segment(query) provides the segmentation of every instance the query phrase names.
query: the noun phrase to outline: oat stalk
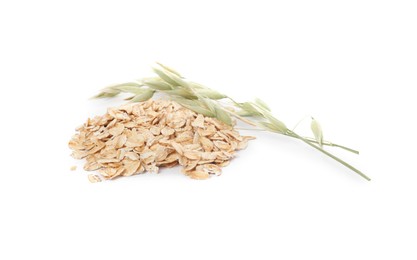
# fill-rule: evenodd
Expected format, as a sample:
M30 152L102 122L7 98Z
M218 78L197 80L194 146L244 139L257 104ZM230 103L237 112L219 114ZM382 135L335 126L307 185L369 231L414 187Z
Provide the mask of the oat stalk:
M329 142L323 139L323 133L320 125L317 120L311 117L311 128L314 138L300 136L290 129L282 122L272 115L271 111L268 105L260 99L256 99L252 102L237 102L226 95L198 83L187 80L179 73L173 69L162 64L157 63L153 70L156 75L155 77L145 78L130 82L110 86L104 89L97 95L93 98L111 98L123 93L134 94L126 99L132 102L141 102L152 98L155 93L159 93L187 108L195 112L206 116L215 118L229 125L233 125L232 117L259 129L284 135L289 137L298 139L348 168L367 180L371 179L360 171L351 165L327 151L322 147L327 146L337 147L358 154L359 152L353 149L340 145Z

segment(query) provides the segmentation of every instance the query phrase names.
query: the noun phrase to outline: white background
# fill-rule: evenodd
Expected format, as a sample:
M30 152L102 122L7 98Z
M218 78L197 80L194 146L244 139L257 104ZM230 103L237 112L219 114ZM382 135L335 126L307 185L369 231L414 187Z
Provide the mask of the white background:
M417 224L416 107L414 90L417 82L417 9L415 1L166 1L4 1L0 2L1 179L0 184L0 259L357 259L417 259ZM152 75L150 67L157 60L175 68L187 77L242 100L260 97L270 104L276 116L292 127L303 117L313 115L321 122L326 139L360 149L360 156L332 150L368 174L373 180L368 182L300 142L272 134L252 133L258 137L224 171L222 176L196 182L184 176L177 169L94 184L89 183L81 163L72 159L67 144L75 128L91 116L103 113L107 107L118 102L87 100L105 85ZM306 123L299 127L300 132L308 132ZM69 171L71 165L79 165L77 172Z

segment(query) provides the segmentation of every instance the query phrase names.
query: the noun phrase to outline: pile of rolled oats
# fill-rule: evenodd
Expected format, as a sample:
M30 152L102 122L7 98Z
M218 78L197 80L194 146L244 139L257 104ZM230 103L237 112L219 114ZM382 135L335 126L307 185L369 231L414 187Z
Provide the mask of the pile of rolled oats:
M72 156L77 159L86 159L85 170L90 171L98 170L103 179L112 179L119 176L128 176L146 172L158 172L160 167L172 167L178 164L183 167L183 173L195 179L207 179L211 174L220 175L222 166L226 166L234 156L236 150L244 149L247 145L247 141L255 138L250 136L242 136L231 127L215 119L198 114L171 101L161 100L149 100L145 102L129 104L116 108L109 108L107 114L88 119L86 123L77 129L77 133L71 139L69 146L73 151ZM96 182L101 180L98 175L89 175L89 181Z

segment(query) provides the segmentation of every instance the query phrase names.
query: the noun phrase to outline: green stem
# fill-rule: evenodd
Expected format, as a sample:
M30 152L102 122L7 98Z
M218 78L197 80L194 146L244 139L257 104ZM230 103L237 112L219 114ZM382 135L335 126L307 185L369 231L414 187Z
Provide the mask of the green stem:
M371 180L370 178L359 170L354 167L346 162L330 153L315 145L310 141L300 136L294 132L290 130L288 130L288 136L291 136L298 139L302 141L308 145L312 147L326 155L335 160L346 167L353 171L362 177L369 181Z
M359 154L359 151L353 149L348 147L333 143L332 143L328 141L323 141L322 144L326 146L333 147L337 147L353 153L358 154ZM235 129L239 130L256 131L271 131L269 130L257 128L244 128L236 127ZM315 139L308 137L302 137L312 143L319 144ZM283 134L290 137L296 138L296 137L289 134ZM280 134L282 134L281 132Z
M301 140L302 141L308 145L314 148L322 153L326 155L343 165L356 173L367 180L370 181L371 179L366 175L356 168L341 159L330 153L318 146L313 144L313 143L317 143L317 141L308 139L303 137L288 129L287 128L287 131L284 135ZM358 152L352 149L339 145L336 147L340 147L349 151L351 151L355 153L359 153ZM253 126L253 125L257 124L245 118L244 122L249 124ZM239 119L243 119L241 117L235 113L230 111L227 111L231 114ZM337 145L331 144L335 147ZM278 132L276 132L282 134L284 133Z
M332 143L327 141L323 141L322 144L328 146L333 147L337 147L353 153L358 154L359 154L359 151L353 149L348 147L337 144ZM319 144L316 140L308 137L302 137L312 143Z

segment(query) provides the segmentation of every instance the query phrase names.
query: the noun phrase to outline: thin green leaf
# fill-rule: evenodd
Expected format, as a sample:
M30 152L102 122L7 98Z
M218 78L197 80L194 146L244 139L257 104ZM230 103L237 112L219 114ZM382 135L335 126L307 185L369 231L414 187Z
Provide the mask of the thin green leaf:
M219 106L217 106L219 105L215 106L216 114L216 118L221 121L230 126L232 126L232 120L229 114L223 109Z
M111 88L117 88L126 86L137 87L141 87L144 85L140 82L125 82L127 83L115 84L108 87Z
M126 93L139 94L143 93L144 89L140 87L132 86L121 86L116 88L122 92Z
M257 125L263 129L266 129L264 130L280 133L282 134L283 133L281 129L279 128L277 128L272 124L268 122L257 122Z
M159 77L167 83L173 86L177 86L180 85L176 82L169 76L168 75L169 72L154 67L153 70Z
M192 87L194 89L206 89L209 88L201 84L194 82L189 81L188 83L190 87Z
M191 90L191 88L189 84L184 80L182 78L175 74L163 69L153 68L155 73L156 73L166 82L173 86L181 86L190 90Z
M115 88L111 87L107 87L107 88L102 89L102 91L98 94L92 97L92 99L105 98L109 98L119 95L121 91Z
M240 109L241 107L241 111L239 111L239 115L246 116L262 116L262 112L261 114L258 109L256 109L254 105L252 103L248 102L243 102L245 103L239 103L238 105Z
M177 71L172 68L162 64L158 62L155 63L157 64L161 67L167 71L168 71L178 76L178 77L182 77Z
M192 89L188 83L189 82L187 82L180 77L175 74L171 73L172 72L165 71L165 74L178 85L188 89L190 90Z
M100 92L100 93L90 98L94 99L109 98L111 98L116 96L120 93L112 93L104 92Z
M155 91L153 90L147 90L142 93L143 94L135 95L131 100L131 102L141 102L149 100L154 95Z
M172 85L171 85L164 81L157 79L150 79L148 80L144 80L144 84L149 87L155 90L171 90L173 89Z
M222 94L221 93L214 90L208 89L196 89L196 93L201 96L215 100L217 100L222 99L227 97L226 95Z
M258 98L255 98L255 104L267 111L270 112L271 110L267 104L265 102Z
M211 111L214 115L216 114L216 110L215 106L216 106L215 102L207 98L202 98L201 97L200 102L202 102L205 107Z
M320 146L321 147L323 147L323 134L322 129L318 121L313 118L312 117L311 125L311 129L314 135L316 140Z
M174 101L187 108L197 113L199 113L209 117L215 117L215 113L214 113L208 109L198 100L190 100L179 97L172 97L173 101Z
M177 88L175 89L164 91L165 94L171 95L178 96L188 99L195 99L199 98L190 91L186 89L182 88Z
M172 98L171 99L176 102L181 104L185 104L190 106L201 105L201 103L196 102L197 100L186 99L179 96L172 96Z
M285 124L271 115L267 113L268 114L264 114L265 118L273 125L273 127L282 133L286 133L288 130L288 129Z
M108 98L116 96L122 92L128 93L132 93L137 94L140 89L143 85L143 84L136 82L127 82L125 83L112 85L103 89L102 92L91 98Z

